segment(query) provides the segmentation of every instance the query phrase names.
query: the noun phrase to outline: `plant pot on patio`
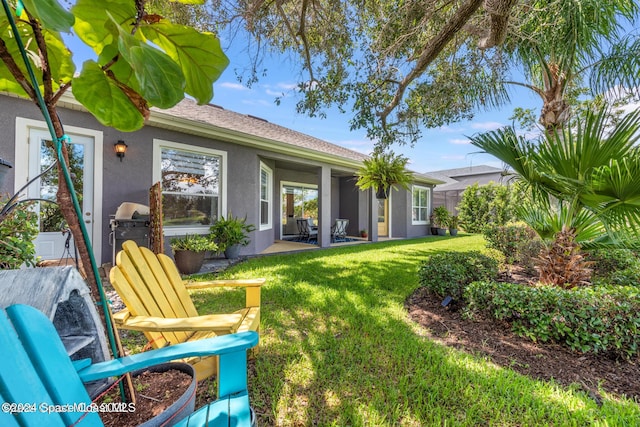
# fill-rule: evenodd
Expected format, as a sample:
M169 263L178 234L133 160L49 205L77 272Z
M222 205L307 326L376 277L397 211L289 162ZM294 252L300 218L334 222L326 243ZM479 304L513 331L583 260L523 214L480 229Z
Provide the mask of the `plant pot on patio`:
M181 274L186 275L194 274L199 272L204 262L205 251L178 250L174 252L174 257L176 265Z
M236 245L232 245L225 248L224 253L226 258L229 259L236 259L240 256L239 255L241 248L241 246L237 244Z

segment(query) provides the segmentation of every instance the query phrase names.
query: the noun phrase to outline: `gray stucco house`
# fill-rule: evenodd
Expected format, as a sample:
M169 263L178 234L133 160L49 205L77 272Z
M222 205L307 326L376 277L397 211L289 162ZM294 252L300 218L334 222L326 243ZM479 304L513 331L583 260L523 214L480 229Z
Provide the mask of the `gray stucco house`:
M410 190L393 191L387 202L377 200L372 192L357 190L353 173L361 166L364 155L249 115L239 114L214 105L199 106L188 98L169 110L153 110L144 128L133 133L124 133L101 125L70 96L59 101L59 113L73 144L73 165L82 193L84 220L89 230L97 260L111 262L113 249L110 239L110 220L123 201L149 205L149 189L155 182L162 182L163 194L164 234L167 245L172 236L208 232L209 225L221 216L240 216L256 226L249 245L243 248L242 255L258 254L276 241L292 234L295 218L313 216L318 226L318 245L325 248L331 244L330 229L337 218L349 219L348 235L358 235L361 229L369 230L369 240L377 240L379 236L410 238L429 234L428 219L431 211L433 186L441 181L430 176L417 174ZM52 160L43 147L50 138L39 110L29 101L5 94L0 97L0 158L13 164L0 187L0 193L14 193ZM61 257L64 246L64 238L51 214L44 212L36 251L44 259ZM26 188L25 197L52 198L55 191L55 179L44 178ZM126 142L127 150L123 158L117 157L113 146L119 141ZM47 204L42 202L40 209L43 213Z

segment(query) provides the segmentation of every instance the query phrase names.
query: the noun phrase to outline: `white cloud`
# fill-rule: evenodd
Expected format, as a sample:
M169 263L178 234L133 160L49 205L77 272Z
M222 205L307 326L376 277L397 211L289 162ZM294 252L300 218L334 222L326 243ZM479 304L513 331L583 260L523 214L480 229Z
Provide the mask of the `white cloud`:
M489 131L498 129L504 126L502 123L491 121L487 122L476 122L471 124L471 128L478 130Z
M460 133L464 132L465 129L461 127L441 126L435 129L435 130L440 132L443 133Z
M238 83L228 82L224 82L218 85L218 86L223 88L235 90L244 91L248 91L249 89L243 85Z
M265 92L267 95L272 96L283 97L287 95L284 92L280 91L275 91L270 89L266 89Z
M448 142L455 145L465 145L470 144L470 140L465 138L466 139L460 138L456 138L452 139L449 139Z
M245 105L258 106L266 106L268 107L273 106L273 102L271 102L264 100L258 100L249 99L245 100L240 101Z

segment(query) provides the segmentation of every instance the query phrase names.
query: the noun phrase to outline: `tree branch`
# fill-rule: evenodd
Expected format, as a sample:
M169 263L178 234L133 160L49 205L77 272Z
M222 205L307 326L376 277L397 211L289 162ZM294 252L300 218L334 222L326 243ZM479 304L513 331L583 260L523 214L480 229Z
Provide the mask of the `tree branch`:
M11 74L26 93L29 98L35 101L36 99L36 95L34 89L29 82L22 72L12 56L11 55L3 39L0 37L0 57L8 69Z
M435 59L462 28L464 25L481 6L483 0L467 0L456 12L452 18L444 25L442 29L425 47L419 57L414 67L400 83L392 100L383 111L377 113L385 127L386 120L389 115L399 104L408 86L423 73L429 64Z
M44 100L47 105L50 102L53 96L52 81L52 77L49 62L46 42L39 22L32 17L27 10L27 15L29 19L29 24L32 28L38 49L38 54L42 63L42 78L44 89Z

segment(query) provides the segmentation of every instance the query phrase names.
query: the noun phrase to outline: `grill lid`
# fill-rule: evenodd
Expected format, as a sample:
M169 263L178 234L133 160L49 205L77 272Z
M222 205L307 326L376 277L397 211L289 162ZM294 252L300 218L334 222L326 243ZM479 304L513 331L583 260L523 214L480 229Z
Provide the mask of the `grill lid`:
M144 219L148 219L150 214L150 210L149 206L141 204L130 202L123 202L118 208L115 214L115 220L121 220Z

